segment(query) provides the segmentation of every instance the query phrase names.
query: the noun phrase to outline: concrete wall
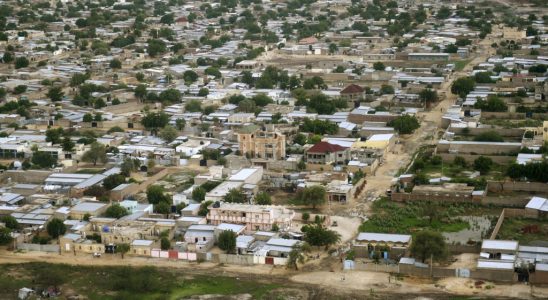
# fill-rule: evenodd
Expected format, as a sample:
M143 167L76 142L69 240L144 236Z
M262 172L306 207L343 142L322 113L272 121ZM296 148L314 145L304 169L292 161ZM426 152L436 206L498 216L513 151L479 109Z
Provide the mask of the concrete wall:
M548 193L548 184L539 182L524 182L514 181L502 182L504 183L493 181L489 181L487 184L487 188L488 192L516 191L529 192Z
M45 179L52 173L51 171L35 170L28 170L24 171L16 170L8 170L3 173L2 179L11 178L13 182L30 183L39 184L44 184Z
M400 202L411 201L423 201L423 200L444 202L467 203L478 203L481 201L475 199L469 194L461 194L458 196L455 194L449 193L449 194L441 192L436 195L431 194L427 195L415 193L404 193L392 192L391 196L391 200Z
M468 130L468 135L471 136L476 136L483 133L488 132L494 131L504 137L522 137L525 131L524 129L516 128L477 128L469 127ZM463 128L451 127L448 130L459 135L463 135Z
M53 253L59 253L59 245L54 245L48 244L44 245L38 244L22 243L17 245L17 249L22 250L31 251L35 251Z
M509 143L487 144L482 143L484 142L479 142L463 143L463 144L456 142L438 143L436 150L436 154L447 153L452 153L456 150L460 155L465 154L477 155L475 154L488 155L505 155L511 153L518 153L521 148L521 143Z
M496 239L496 237L504 221L505 217L505 209L503 209L492 232L490 238L492 240Z
M254 263L254 256L250 255L240 255L222 254L218 254L218 262L221 263L229 264L244 265L253 265Z
M453 162L456 156L459 156L464 158L467 163L473 163L475 159L476 159L482 155L463 154L441 153L437 153L437 156L438 155L442 158L443 162L449 163ZM491 158L493 162L499 164L508 164L515 161L517 157L513 156L491 155L483 155L485 157Z

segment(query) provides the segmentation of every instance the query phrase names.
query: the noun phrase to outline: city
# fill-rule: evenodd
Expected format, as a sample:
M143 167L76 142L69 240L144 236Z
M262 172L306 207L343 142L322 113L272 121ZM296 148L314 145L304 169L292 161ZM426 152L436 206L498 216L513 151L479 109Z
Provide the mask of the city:
M0 299L380 299L548 299L548 3L541 0L398 0L240 0L194 1L185 0L19 1L0 1L0 270Z

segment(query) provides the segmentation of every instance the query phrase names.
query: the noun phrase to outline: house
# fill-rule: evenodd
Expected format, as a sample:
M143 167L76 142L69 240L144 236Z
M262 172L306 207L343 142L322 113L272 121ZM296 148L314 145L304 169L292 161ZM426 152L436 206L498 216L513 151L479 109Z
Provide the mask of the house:
M540 218L546 218L548 215L548 199L536 196L535 196L531 198L531 199L526 205L525 207L526 211L533 213L535 215Z
M340 90L340 94L341 98L345 99L348 101L354 101L359 100L365 97L365 89L358 85L354 84L350 84L341 91Z
M365 232L361 232L355 240L352 247L358 257L369 257L371 252L376 251L384 252L383 257L387 258L390 256L394 257L397 256L404 256L411 245L412 238L411 235L399 234L375 233Z
M237 224L223 223L221 223L214 230L216 240L223 231L230 231L234 232L237 236L243 233L245 229L245 226Z
M247 126L242 131L237 134L240 152L245 155L251 158L257 158L279 160L284 159L286 154L285 144L286 146L286 136L274 129L268 130L262 130L255 126Z
M150 256L153 248L155 247L155 242L152 240L146 240L136 239L138 240L133 240L130 245L130 249L128 253L128 254L136 256Z
M271 231L274 224L281 230L289 229L291 227L295 212L282 206L264 205L255 205L232 203L223 203L221 202L212 204L209 208L207 219L210 224L217 225L223 223L240 224L245 226L247 231L257 231L262 230L267 231Z
M302 241L297 240L277 238L270 238L258 253L260 256L281 257L288 257L290 252Z
M175 148L176 153L181 153L188 157L198 154L198 153L210 144L210 141L206 140L191 139L179 145Z
M210 249L214 245L215 241L215 230L216 226L212 225L191 225L187 230L184 235L183 239L187 245L187 250L191 252L205 252Z
M108 207L108 204L100 202L81 202L70 209L69 215L72 219L83 220L86 215L91 216L99 216L105 212Z
M346 164L345 163L350 160L350 153L349 148L343 147L339 145L335 144L331 144L327 142L321 141L316 144L305 151L305 156L307 164L336 165Z
M83 238L80 234L68 233L60 237L60 247L62 253L75 253L73 254L80 253L88 254L95 253L105 253L105 245L101 243L97 243L96 241L90 240Z

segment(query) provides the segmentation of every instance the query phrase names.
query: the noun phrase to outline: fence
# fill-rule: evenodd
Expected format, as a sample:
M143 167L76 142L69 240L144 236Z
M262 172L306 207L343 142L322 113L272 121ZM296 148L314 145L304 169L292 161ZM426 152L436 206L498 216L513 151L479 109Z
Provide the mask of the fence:
M516 156L496 155L482 155L464 154L442 153L437 152L437 156L438 154L442 159L442 161L448 163L452 163L457 156L461 157L468 163L473 163L478 157L482 156L490 158L494 163L501 164L507 164L512 162L516 160Z
M454 268L432 267L426 265L404 264L393 265L381 264L369 264L357 263L347 260L344 264L344 270L363 271L367 271L389 273L395 273L412 276L440 278L455 277L478 279L496 281L505 281L509 282L516 281L517 278L513 270L506 271L496 270L472 270L464 268Z
M494 228L490 237L490 239L496 239L496 238L505 218L521 217L528 218L538 218L538 214L534 211L531 211L526 209L504 208L501 213L497 222Z
M35 251L51 253L59 253L60 251L59 245L55 245L47 244L44 245L40 244L20 243L22 244L17 244L17 249L22 250L31 251Z
M507 182L493 181L489 181L487 184L487 190L490 192L514 191L529 192L537 192L548 193L548 184L539 182L527 182L511 181Z

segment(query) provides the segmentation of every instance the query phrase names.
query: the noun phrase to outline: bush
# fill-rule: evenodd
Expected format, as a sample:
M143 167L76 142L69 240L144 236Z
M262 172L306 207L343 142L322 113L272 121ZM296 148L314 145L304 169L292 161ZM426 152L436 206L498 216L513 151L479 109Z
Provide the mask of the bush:
M495 131L490 131L479 134L475 138L474 136L474 141L487 142L504 142L504 140L502 136L498 133Z

